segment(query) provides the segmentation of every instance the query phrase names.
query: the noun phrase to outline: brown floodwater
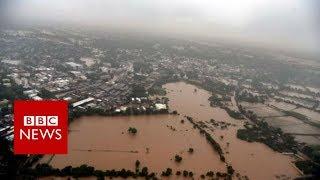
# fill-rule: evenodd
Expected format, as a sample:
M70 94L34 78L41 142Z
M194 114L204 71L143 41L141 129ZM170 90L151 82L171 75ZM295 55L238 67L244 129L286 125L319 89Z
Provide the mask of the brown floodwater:
M212 136L221 146L225 154L227 163L231 164L236 171L242 175L246 175L251 179L276 179L276 176L287 177L291 178L296 177L298 173L291 163L292 158L273 151L263 144L257 143L250 143L237 139L236 134L237 129L242 127L243 122L232 118L222 109L210 107L208 99L210 94L206 91L180 81L179 83L170 83L163 86L167 89L167 96L169 99L169 106L171 110L177 110L180 115L149 115L133 116L101 117L97 116L91 117L83 117L76 120L70 124L69 142L68 155L56 155L51 160L50 156L46 156L40 161L49 163L55 167L62 168L69 165L76 166L83 164L87 164L101 170L112 169L120 169L124 168L134 170L134 164L136 160L139 160L143 166L147 166L150 170L160 173L168 167L174 170L190 170L194 172L196 177L210 170L224 172L226 171L226 164L220 161L219 156L206 141L205 137L199 134L198 130L193 128L190 122L180 123L181 119L184 119L184 115L193 117L195 121L208 121L212 118L218 121L229 122L236 125L223 130L211 127L211 131L207 130ZM135 127L138 131L136 135L131 135L126 132L129 127ZM181 163L176 163L173 158L178 153L183 159ZM187 153L190 147L194 149L194 154ZM194 91L195 88L199 90Z

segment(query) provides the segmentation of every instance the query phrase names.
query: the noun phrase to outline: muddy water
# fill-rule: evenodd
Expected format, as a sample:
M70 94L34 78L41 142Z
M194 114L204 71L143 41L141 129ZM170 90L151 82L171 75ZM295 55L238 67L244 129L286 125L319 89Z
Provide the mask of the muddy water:
M56 167L64 167L69 164L75 166L85 163L94 166L98 169L120 169L124 168L134 170L134 164L137 159L144 165L155 171L160 172L168 167L194 170L198 172L211 169L209 168L224 170L224 164L220 163L218 156L214 153L210 147L199 134L192 130L192 127L187 124L181 127L178 116L168 115L157 115L153 116L116 117L109 118L101 117L84 117L74 122L71 126L72 132L69 136L69 151L68 155L56 155L50 163ZM180 154L184 159L181 164L176 164L172 159L176 154ZM131 135L127 133L128 127L135 127L138 131L136 135ZM190 146L197 150L192 155L187 152ZM171 130L167 125L175 127L176 131Z
M221 130L217 129L211 133L216 141L220 144L226 154L226 159L234 168L238 172L242 175L246 175L251 179L275 179L277 176L296 177L298 173L291 163L292 159L279 153L275 152L263 144L257 143L250 143L237 139L236 134L237 129L242 127L243 122L232 118L223 110L219 108L213 108L209 106L208 98L211 96L207 91L201 90L194 92L195 87L181 82L181 83L168 84L165 86L169 92L167 96L169 97L171 109L175 109L182 115L187 115L192 117L197 121L207 121L212 118L218 121L230 122L238 126L228 128L228 130ZM223 139L219 138L223 135Z
M77 166L83 164L88 164L100 169L119 169L124 168L134 170L134 162L139 159L143 166L147 166L152 171L160 172L168 167L174 170L192 170L195 174L195 178L209 170L225 172L225 164L220 161L218 155L206 141L204 137L199 134L198 130L192 128L190 122L181 123L180 120L186 115L191 116L197 121L207 121L212 118L218 121L230 122L237 125L234 127L230 127L226 130L219 130L209 131L224 150L227 162L232 164L236 171L242 175L246 175L253 179L275 179L275 176L284 174L289 177L296 177L297 171L292 167L290 158L273 151L262 144L256 143L247 143L236 138L236 129L242 126L242 122L230 118L223 109L210 107L207 99L210 95L206 91L199 89L194 93L195 86L190 85L182 83L171 83L164 86L168 90L169 103L170 109L179 111L180 115L163 115L120 117L85 117L75 120L70 126L71 132L69 135L69 151L68 155L55 155L50 162L51 166L62 168L68 165ZM139 132L135 135L131 135L126 132L129 127L135 127ZM181 163L176 163L173 158L178 153L183 159ZM46 162L50 160L50 156L45 156L41 162ZM187 152L191 146L194 150L193 155ZM219 138L223 135L223 139Z

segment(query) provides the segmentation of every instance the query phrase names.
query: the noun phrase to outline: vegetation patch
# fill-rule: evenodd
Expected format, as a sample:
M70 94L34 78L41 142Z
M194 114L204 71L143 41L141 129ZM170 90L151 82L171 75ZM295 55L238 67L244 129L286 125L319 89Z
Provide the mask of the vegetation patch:
M295 164L304 174L312 174L316 176L320 177L320 165L309 160L305 160L307 161L296 161Z
M165 96L166 94L166 90L160 86L155 86L151 87L148 91L148 93L151 95L156 95Z
M47 164L39 164L33 169L29 168L24 170L25 171L21 173L27 174L32 177L58 176L60 177L71 176L75 178L81 177L85 177L94 176L102 179L105 177L113 178L117 177L126 178L130 178L144 177L147 179L152 179L156 177L156 173L149 173L148 169L147 167L143 167L141 171L137 170L139 171L134 172L130 170L123 169L119 170L114 170L116 169L101 171L103 170L97 170L93 167L85 164L78 167L66 166L65 168L61 169L53 168L51 165Z
M220 156L220 160L223 162L225 162L225 159L224 154L221 147L211 136L208 132L207 132L201 127L196 123L194 121L192 117L186 116L188 117L186 117L188 121L192 124L193 124L194 128L198 129L201 134L204 134L207 140L213 148L219 155Z
M182 161L182 157L178 155L175 155L175 161L179 163Z
M128 130L128 132L132 134L136 134L137 133L137 129L133 127L129 127Z
M239 129L237 132L237 137L242 140L244 140L250 142L260 142L265 144L274 150L280 152L291 152L296 153L298 148L297 149L298 144L294 139L294 137L288 134L283 133L281 129L270 126L269 126L267 122L258 119L257 115L255 114L251 111L246 111L243 107L239 106L240 110L247 118L251 120L254 124L251 124L247 123L244 125L245 129Z
M217 106L223 109L227 112L229 116L235 119L243 119L243 115L239 112L231 109L226 105L223 102L223 101L228 100L230 100L225 98L227 97L223 97L221 98L216 95L211 95L213 96L210 96L208 100L210 101L210 106L215 107L213 106Z

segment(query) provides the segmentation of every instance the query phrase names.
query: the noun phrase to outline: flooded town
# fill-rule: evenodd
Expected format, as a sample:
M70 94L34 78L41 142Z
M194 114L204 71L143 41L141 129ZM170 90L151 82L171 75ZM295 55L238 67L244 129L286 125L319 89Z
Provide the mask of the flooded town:
M67 167L93 167L98 170L129 170L137 177L136 160L153 173L152 177L163 177L180 172L183 177L183 171L192 172L192 177L197 178L214 176L220 178L232 177L240 179L292 179L310 173L302 162L317 162L317 148L320 144L319 99L319 88L311 87L313 81L305 82L310 84L298 85L290 80L284 84L275 79L260 81L268 75L256 73L263 69L246 68L242 65L221 63L218 59L191 58L173 53L160 53L159 44L154 44L152 52L135 49L117 49L108 50L119 53L116 57L118 64L112 64L103 60L111 53L85 45L79 46L87 50L89 54L85 54L79 60L72 58L74 49L63 54L70 62L49 61L60 54L46 55L46 49L51 47L40 47L38 56L47 57L35 65L32 61L10 60L12 57L6 55L11 49L2 48L1 75L1 108L2 122L1 135L10 143L13 139L12 103L15 97L37 100L48 99L63 99L69 102L69 131L68 155L27 156L21 163L28 165L32 162L31 171L47 172L44 176L55 175L55 168L63 169ZM11 31L2 31L3 38L20 41L24 37L34 36L32 32L16 34ZM34 38L36 44L43 42L38 36ZM93 43L98 40L86 40L84 44ZM40 31L41 36L54 36ZM127 56L136 57L138 60L128 60ZM310 66L298 64L297 67L305 68ZM51 42L63 46L61 42ZM227 56L222 51L221 57ZM18 60L24 57L14 57ZM279 62L273 59L273 63Z
M196 175L205 175L208 171L221 172L226 172L226 164L232 164L238 177L245 179L275 179L280 176L283 179L290 179L299 176L299 172L293 164L297 157L282 154L272 150L265 145L257 143L251 143L242 141L236 137L237 129L243 128L243 122L239 121L230 117L223 109L211 107L208 100L210 93L195 86L183 82L164 84L169 100L169 107L178 111L179 115L152 115L106 117L93 116L91 117L83 117L71 124L69 151L68 155L56 155L53 157L49 155L43 158L41 162L47 162L54 167L62 168L68 165L77 166L87 163L92 166L102 169L119 169L124 168L134 170L134 163L137 159L150 170L159 174L167 167L171 168L173 172L186 170L191 171ZM226 162L221 162L218 155L210 146L205 139L192 124L187 121L186 116L193 117L197 123L202 123L206 125L206 129L212 136L217 137L216 140L222 148L226 158ZM138 130L137 134L133 136L126 132L127 128L133 126ZM219 120L227 128L222 128L211 123L211 119ZM177 163L174 158L176 154L182 157L182 161ZM95 136L95 132L101 134L101 136ZM189 152L189 148L193 149L192 153ZM114 162L111 164L106 162Z
M63 24L59 25L51 24L39 25L2 23L0 30L0 179L220 179L259 180L320 179L320 63L318 54L296 51L292 49L272 48L267 46L251 45L248 41L230 42L219 38L213 39L183 35L179 36L162 33L148 33L132 30L107 30L101 27L81 26ZM66 127L64 136L67 153L17 153L15 149L19 133L16 125L18 121L28 122L28 118L18 119L16 106L17 100L25 102L62 102L67 104L65 110ZM44 113L40 116L57 117L61 116ZM31 126L42 126L39 120ZM48 128L54 128L55 124L48 124ZM25 107L35 112L37 108ZM27 113L19 113L29 117Z

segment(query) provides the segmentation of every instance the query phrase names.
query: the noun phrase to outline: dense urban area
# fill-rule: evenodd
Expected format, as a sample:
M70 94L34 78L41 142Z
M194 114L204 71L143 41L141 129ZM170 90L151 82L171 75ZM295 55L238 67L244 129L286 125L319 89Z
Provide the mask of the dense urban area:
M224 172L212 170L201 174L188 170L175 171L168 167L163 167L163 172L152 172L152 168L145 167L139 160L131 163L135 170L121 169L102 170L86 164L77 167L67 166L62 169L56 168L47 163L39 163L41 155L13 155L13 104L16 99L40 100L47 99L62 99L69 102L69 124L84 116L124 116L166 114L173 116L180 115L178 110L169 108L167 92L163 85L182 81L210 92L211 96L208 100L211 106L223 109L236 123L240 121L245 124L235 132L237 137L243 141L263 143L275 151L294 158L293 164L299 172L301 178L319 178L320 166L320 61L301 58L281 52L231 44L196 41L190 41L132 34L96 32L67 28L46 28L12 27L0 29L0 149L0 175L19 176L30 179L39 177L54 176L74 177L95 176L99 178L110 177L160 179L169 176L178 176L199 179L248 179L246 175L235 172L233 164L225 160L226 151L219 143L223 136L216 137L209 133L211 128L226 129L236 125L215 119L205 121L195 121L193 117L185 116L179 124L189 123L197 130L219 155L220 160L226 167ZM138 136L143 129L131 126L124 130L131 136ZM178 153L171 156L177 164L184 162L186 157ZM190 155L198 151L196 146L186 150ZM174 132L177 127L167 126Z

